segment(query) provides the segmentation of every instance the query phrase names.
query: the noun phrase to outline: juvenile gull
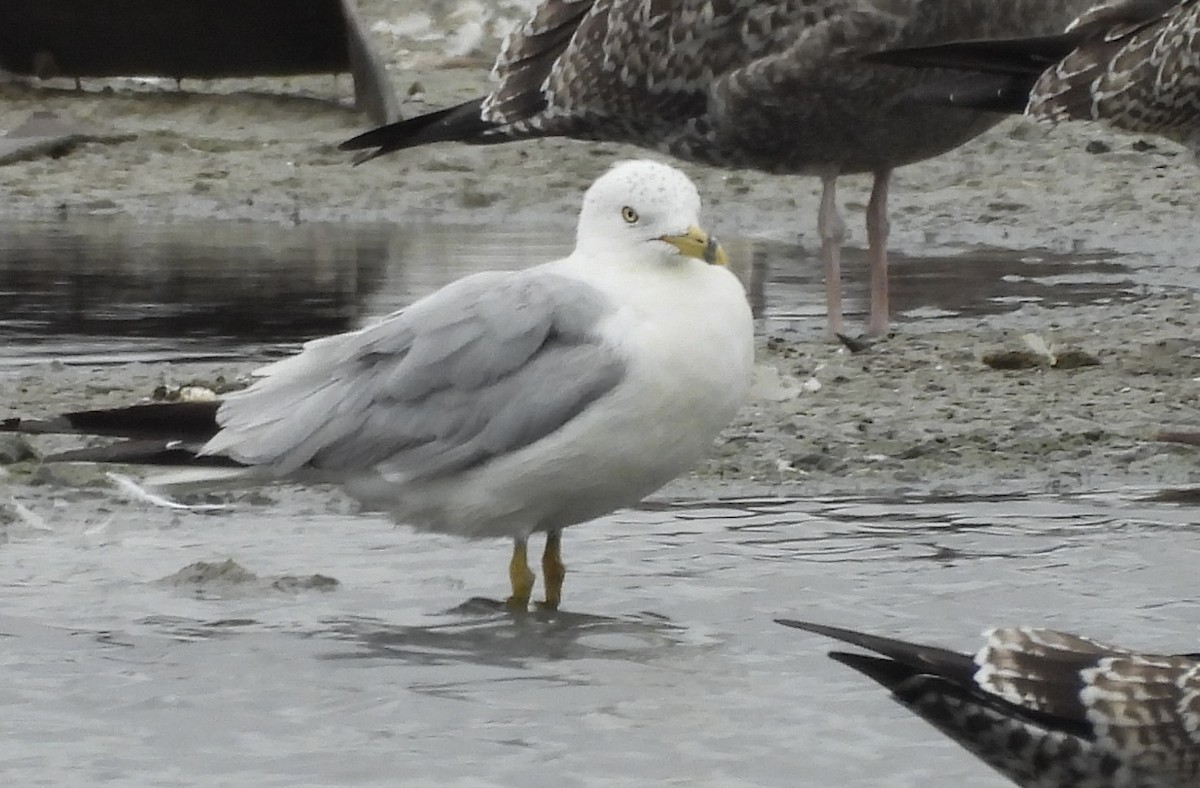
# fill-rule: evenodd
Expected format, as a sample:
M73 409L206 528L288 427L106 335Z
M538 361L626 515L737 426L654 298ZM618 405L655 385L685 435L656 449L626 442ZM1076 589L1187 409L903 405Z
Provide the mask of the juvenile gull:
M1200 0L1111 0L1086 11L1060 35L1018 39L951 42L943 45L887 51L871 57L876 61L900 65L953 68L975 73L974 78L924 86L919 97L962 107L995 109L1052 121L1102 120L1121 130L1158 134L1178 142L1200 156Z
M891 691L895 700L934 726L1016 784L1028 788L1191 788L1200 784L1200 654L1162 655L1139 653L1049 629L999 628L985 632L985 646L974 656L818 624L782 619L778 622L867 649L881 656L835 651L829 656L867 675Z
M228 467L185 471L173 481L261 482L276 479L339 483L355 498L415 528L472 538L505 537L513 539L510 608L526 609L534 580L526 559L526 539L535 532L547 533L543 564L546 607L559 605L564 571L560 555L561 529L635 503L696 463L733 415L747 392L753 360L752 319L742 286L725 265L725 251L699 227L700 198L692 182L676 169L650 160L620 163L596 181L584 195L574 252L562 259L517 272L485 272L461 279L369 327L309 342L299 354L260 369L257 383L218 402L75 413L42 422L9 418L0 428L26 432L68 431L128 436L139 442L60 455L57 459L180 462L195 459ZM173 443L144 443L155 436L181 439Z
M841 173L873 173L874 184L866 215L871 275L869 333L884 333L889 319L887 279L887 192L892 169L951 150L995 124L999 117L990 113L956 114L946 108L907 104L893 100L931 76L925 73L865 63L861 56L884 47L919 46L952 39L1059 33L1091 0L544 0L530 21L507 40L493 68L494 89L485 97L372 130L342 144L343 149L375 149L361 160L405 148L442 141L488 144L552 136L636 144L695 162L776 173L818 175L824 183L818 220L830 331L842 331L840 257L845 228L838 211L835 184Z

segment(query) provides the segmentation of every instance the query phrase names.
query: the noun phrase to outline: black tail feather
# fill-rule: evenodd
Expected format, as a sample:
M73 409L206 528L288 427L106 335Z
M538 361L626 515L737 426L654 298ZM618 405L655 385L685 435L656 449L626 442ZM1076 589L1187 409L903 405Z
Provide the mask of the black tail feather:
M398 150L437 142L454 141L473 143L485 142L481 135L495 125L482 119L480 114L483 99L476 99L459 105L378 127L343 142L338 147L342 150L354 150L377 149L355 157L355 165Z
M201 444L178 441L144 440L129 440L109 445L70 450L45 457L42 462L78 462L179 467L244 467L244 465L224 456L197 455Z
M0 421L0 432L17 432L31 434L80 434L129 438L207 442L218 430L216 415L220 401L205 402L155 403L118 408L72 412L44 420L35 420L12 417Z

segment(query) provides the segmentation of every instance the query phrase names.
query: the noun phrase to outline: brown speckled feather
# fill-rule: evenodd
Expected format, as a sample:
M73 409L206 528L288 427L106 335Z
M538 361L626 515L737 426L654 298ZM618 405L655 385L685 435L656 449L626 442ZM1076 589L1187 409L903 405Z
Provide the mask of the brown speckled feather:
M1096 10L1075 25L1095 27L1096 34L1041 76L1031 92L1028 111L1031 116L1055 120L1079 119L1105 120L1126 131L1157 133L1176 140L1200 153L1200 1L1184 0L1165 13L1152 13L1140 21L1131 21L1128 10L1124 19L1112 18L1114 9L1119 12L1125 4L1111 3Z
M863 672L892 691L896 699L1022 788L1181 788L1200 785L1200 662L1195 655L1169 656L1137 653L1069 634L1045 629L1005 628L986 632L986 644L974 657L837 628L792 621L780 622L875 651L880 657L834 651L831 656Z

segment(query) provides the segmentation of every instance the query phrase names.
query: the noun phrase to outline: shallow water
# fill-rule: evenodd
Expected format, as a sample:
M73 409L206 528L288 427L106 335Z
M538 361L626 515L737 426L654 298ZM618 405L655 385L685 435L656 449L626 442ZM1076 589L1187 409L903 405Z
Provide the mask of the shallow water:
M0 365L36 363L51 359L81 363L219 358L237 355L276 355L309 338L350 328L400 307L454 279L479 270L518 267L566 254L573 238L558 231L526 227L507 232L448 225L304 224L294 227L271 224L200 222L146 226L117 218L0 224ZM972 249L926 257L893 256L891 282L893 312L897 320L977 318L1037 303L1048 307L1133 299L1141 293L1136 272L1114 254ZM725 240L759 314L775 325L816 333L824 331L824 288L816 254L792 245L734 238ZM849 321L860 321L867 300L867 275L863 251L849 249L844 263L845 309Z
M5 670L0 766L13 784L274 785L581 785L946 786L1005 784L857 675L823 656L831 642L772 623L775 616L808 618L974 650L979 629L995 623L1045 623L1148 649L1195 650L1200 608L1185 590L1194 587L1195 510L1114 495L1066 498L796 501L767 499L661 504L567 530L566 613L512 616L471 598L503 593L506 545L414 534L371 515L350 516L337 496L280 489L218 513L177 512L125 502L108 489L53 494L26 487L9 506L0 566L2 658ZM254 581L226 572L193 583L170 577L187 564L231 558L261 577ZM334 590L279 590L276 576L316 573L341 581Z

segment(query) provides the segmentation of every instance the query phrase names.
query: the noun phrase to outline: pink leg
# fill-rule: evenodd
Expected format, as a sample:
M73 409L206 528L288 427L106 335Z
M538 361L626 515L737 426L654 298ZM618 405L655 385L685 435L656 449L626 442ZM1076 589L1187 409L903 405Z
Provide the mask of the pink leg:
M841 247L846 235L846 227L836 205L836 184L837 174L822 175L823 190L818 217L818 232L821 239L821 253L826 291L828 329L829 337L842 332L841 277Z
M866 220L869 250L870 280L870 309L867 333L871 335L881 335L887 333L889 321L887 241L889 233L887 198L891 170L882 170L875 173L873 187L866 214Z

